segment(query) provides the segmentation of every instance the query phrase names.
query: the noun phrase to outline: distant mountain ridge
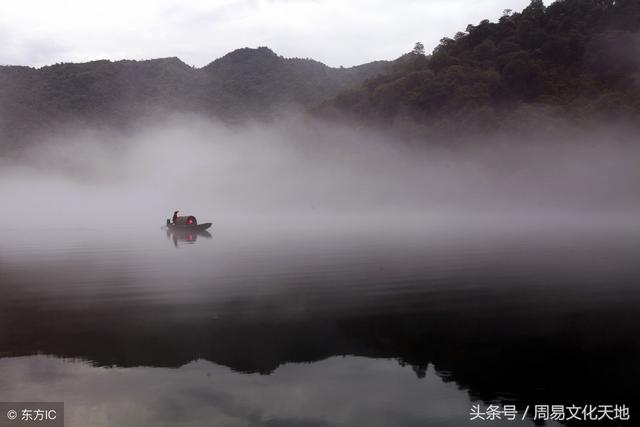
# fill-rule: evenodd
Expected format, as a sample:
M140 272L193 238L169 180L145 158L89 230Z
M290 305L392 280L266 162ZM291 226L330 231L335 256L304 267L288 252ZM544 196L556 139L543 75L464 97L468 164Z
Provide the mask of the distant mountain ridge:
M0 136L6 139L19 139L68 122L77 122L99 126L126 125L141 117L160 112L193 112L228 121L239 121L250 118L267 119L288 108L306 109L361 83L367 79L385 72L388 66L388 61L378 61L350 68L332 68L314 60L281 57L267 47L237 49L201 68L191 67L175 57L140 61L128 60L113 61L100 60L83 63L62 63L36 69L22 66L0 66Z
M277 55L267 47L260 47L256 49L245 48L236 50L210 63L202 69L207 75L210 91L205 99L214 100L219 96L236 101L234 106L237 110L231 112L232 116L242 116L248 107L254 116L275 106L296 106L311 107L365 81L370 78L387 71L389 61L378 61L347 68L333 68L312 59L286 58ZM230 111L226 109L217 113L222 116Z
M282 57L266 47L237 49L201 68L193 68L176 58L165 58L142 61L96 61L75 64L63 63L37 69L19 66L0 66L0 144L14 143L67 123L76 122L92 126L125 127L145 117L172 112L191 112L237 124L250 119L269 120L285 115L292 110L307 111L314 117L387 129L403 127L423 139L462 134L471 135L516 127L535 130L567 121L595 126L605 121L640 122L640 0L558 0L547 6L540 0L534 0L521 12L506 11L497 23L484 20L449 38L443 38L430 56L420 48L393 61L377 61L349 68L333 68L314 60Z

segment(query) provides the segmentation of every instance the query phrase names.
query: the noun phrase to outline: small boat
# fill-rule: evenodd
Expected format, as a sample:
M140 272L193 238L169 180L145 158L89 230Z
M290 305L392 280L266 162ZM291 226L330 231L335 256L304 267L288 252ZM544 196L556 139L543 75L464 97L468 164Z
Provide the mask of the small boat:
M173 222L169 219L166 220L166 225L168 229L173 230L198 231L203 231L211 227L212 223L204 223L198 224L197 219L193 216L177 216L175 222Z

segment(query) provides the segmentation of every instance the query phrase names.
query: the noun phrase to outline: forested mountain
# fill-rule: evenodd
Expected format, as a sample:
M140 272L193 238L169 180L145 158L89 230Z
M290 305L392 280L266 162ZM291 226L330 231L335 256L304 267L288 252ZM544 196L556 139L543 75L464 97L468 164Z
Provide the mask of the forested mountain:
M200 100L205 104L207 110L215 111L219 115L227 114L233 117L252 115L258 115L265 111L269 111L274 107L298 106L311 107L326 99L360 84L367 79L387 71L388 61L378 61L349 68L332 68L312 59L286 58L278 56L265 46L257 49L240 49L232 52L202 68L206 88Z
M377 77L322 104L314 113L332 119L355 119L364 123L388 126L392 123L419 123L427 134L444 134L487 131L518 125L536 126L551 119L561 117L579 123L599 123L593 119L636 121L640 118L640 0L558 0L545 7L541 0L534 0L520 14L506 10L498 22L483 21L456 34L454 38L443 38L431 55L425 56L419 47L395 62L389 74Z
M70 122L104 126L125 126L144 116L161 112L194 112L230 121L239 121L249 118L269 118L291 107L306 109L317 104L386 70L387 62L379 61L351 68L332 68L314 60L281 57L265 47L254 49L244 48L232 52L202 68L196 69L175 58L169 58L140 61L123 60L115 62L104 60L81 63L63 63L37 69L19 66L0 66L0 135L6 139L18 139Z
M238 49L201 68L192 68L175 57L142 61L96 61L85 63L63 63L37 69L19 66L0 66L0 141L17 141L70 121L95 126L126 126L145 116L165 112L193 112L233 122L249 119L269 119L285 114L292 108L306 110L316 117L386 127L405 126L425 135L446 135L495 131L503 128L547 125L560 118L578 123L599 123L601 119L637 122L640 118L640 0L557 0L546 7L541 0L534 0L521 12L506 11L497 22L483 21L450 38L443 38L431 55L425 55L421 46L393 61L378 61L351 68L332 68L311 59L283 58L266 47Z

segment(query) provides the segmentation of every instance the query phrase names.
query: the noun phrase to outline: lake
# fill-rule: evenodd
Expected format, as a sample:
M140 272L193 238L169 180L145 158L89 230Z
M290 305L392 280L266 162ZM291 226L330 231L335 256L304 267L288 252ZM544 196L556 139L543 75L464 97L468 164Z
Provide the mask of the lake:
M399 426L534 425L534 406L623 405L630 410L631 421L618 420L613 424L632 425L640 394L640 224L631 220L538 220L444 221L417 218L360 222L356 219L291 221L216 221L207 234L175 234L154 226L25 229L6 226L0 244L0 401L64 401L66 426ZM516 407L517 419L471 420L475 404L486 417L487 407ZM572 424L566 420L547 420L546 425Z

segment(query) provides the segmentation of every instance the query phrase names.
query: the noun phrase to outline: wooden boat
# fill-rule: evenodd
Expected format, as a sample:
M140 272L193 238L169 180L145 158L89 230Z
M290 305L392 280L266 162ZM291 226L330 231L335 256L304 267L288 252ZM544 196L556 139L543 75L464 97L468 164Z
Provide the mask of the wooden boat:
M211 227L212 223L207 223L192 225L186 225L167 223L167 228L171 229L172 230L185 230L202 231L206 230Z
M174 222L167 218L166 225L169 230L201 231L203 231L211 227L212 223L206 223L198 224L197 219L193 216L178 216Z

